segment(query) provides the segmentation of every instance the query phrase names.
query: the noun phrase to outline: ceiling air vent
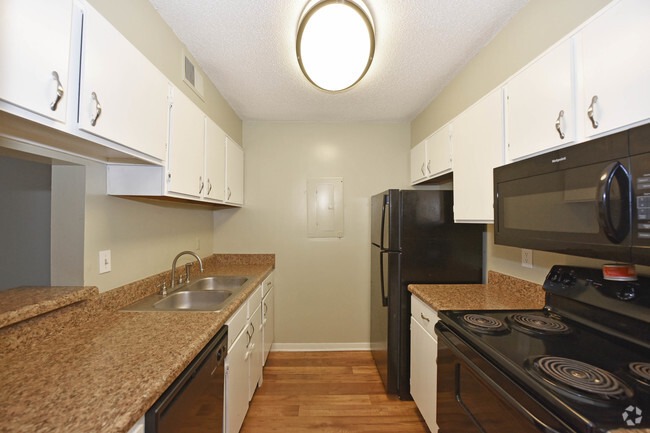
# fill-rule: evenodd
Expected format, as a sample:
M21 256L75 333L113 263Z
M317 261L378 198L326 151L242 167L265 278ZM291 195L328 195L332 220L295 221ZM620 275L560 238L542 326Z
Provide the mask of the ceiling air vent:
M183 50L183 80L203 101L204 95L203 79L201 73L197 69L195 65L185 53Z

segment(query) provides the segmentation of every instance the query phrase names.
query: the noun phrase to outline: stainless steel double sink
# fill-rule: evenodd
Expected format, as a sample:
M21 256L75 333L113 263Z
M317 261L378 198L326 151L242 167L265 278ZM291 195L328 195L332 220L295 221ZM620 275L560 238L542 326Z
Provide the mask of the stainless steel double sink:
M146 297L121 309L121 311L129 311L150 312L154 311L167 312L173 311L214 312L222 310L235 299L238 294L251 284L254 278L250 276L206 276L184 283L176 285L173 291L167 295L155 294Z

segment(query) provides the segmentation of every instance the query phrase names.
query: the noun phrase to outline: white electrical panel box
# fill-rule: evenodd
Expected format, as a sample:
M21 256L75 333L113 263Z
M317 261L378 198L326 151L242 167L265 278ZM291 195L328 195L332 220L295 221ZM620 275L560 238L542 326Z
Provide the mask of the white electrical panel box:
M307 180L307 225L308 237L313 238L326 238L333 237L342 238L344 233L343 216L343 178L337 177L330 178L312 178Z

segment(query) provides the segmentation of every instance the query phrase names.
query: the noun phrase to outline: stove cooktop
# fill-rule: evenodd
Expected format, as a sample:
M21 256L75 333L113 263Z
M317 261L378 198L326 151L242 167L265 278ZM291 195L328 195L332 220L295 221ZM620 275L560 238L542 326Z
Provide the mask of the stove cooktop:
M614 337L557 314L546 308L538 311L518 310L443 311L439 313L440 320L501 371L513 380L530 395L564 420L584 431L606 431L625 427L650 428L650 354L648 349Z

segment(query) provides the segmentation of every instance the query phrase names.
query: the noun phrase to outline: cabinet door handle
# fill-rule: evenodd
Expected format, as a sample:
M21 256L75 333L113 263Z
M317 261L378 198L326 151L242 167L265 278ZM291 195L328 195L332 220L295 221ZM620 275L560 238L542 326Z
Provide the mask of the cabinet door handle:
M595 95L592 98L591 103L588 108L587 113L588 117L590 120L592 124L593 129L597 129L599 125L598 121L595 119L594 110L594 106L598 101L598 97L599 96Z
M204 185L204 183L202 179L202 176L200 176L199 179L199 194L203 191Z
M266 302L264 302L264 315L266 315L268 310L268 307Z
M207 193L209 195L211 193L212 187L210 180L211 179L207 179L208 186Z
M565 138L565 134L562 130L562 126L561 126L564 115L564 110L561 110L555 123L555 128L557 131L560 137L560 139L564 139Z
M430 322L430 319L424 316L422 312L420 315L422 319L428 322Z
M431 174L431 168L430 170L431 160L428 160L427 165L426 165L428 173Z
M253 323L250 323L250 325L252 328L251 339L252 337L255 333L255 328Z
M421 171L423 175L426 175L425 168L425 163L423 162L421 167Z
M231 191L229 187L227 189L227 199L230 199L231 195Z
M92 92L91 97L95 104L95 113L93 117L91 119L91 125L95 127L96 123L102 112L102 108L100 103L95 92Z
M60 81L58 73L56 71L52 71L52 79L55 80L57 85L56 94L54 101L50 104L50 108L52 111L56 111L59 102L63 96L64 94L64 90L62 85Z

